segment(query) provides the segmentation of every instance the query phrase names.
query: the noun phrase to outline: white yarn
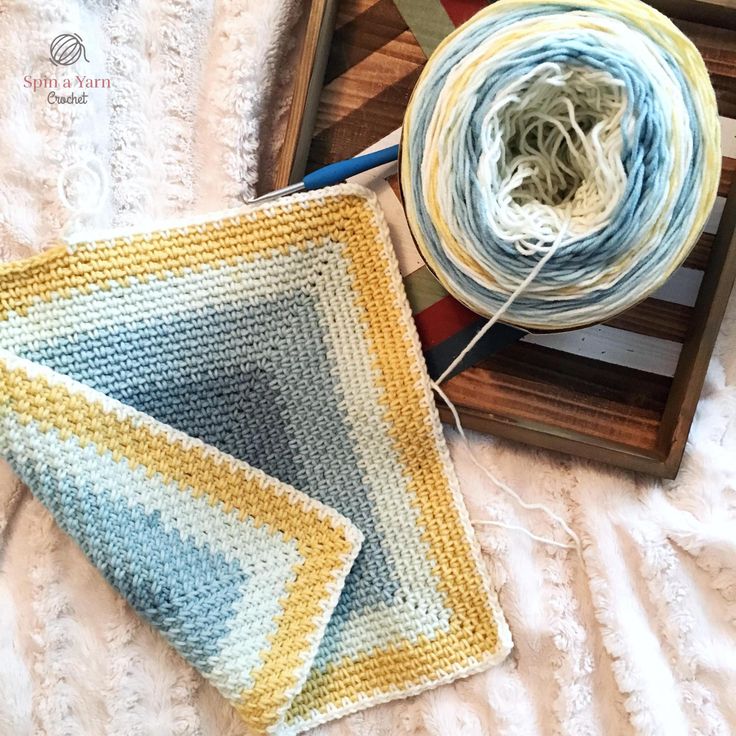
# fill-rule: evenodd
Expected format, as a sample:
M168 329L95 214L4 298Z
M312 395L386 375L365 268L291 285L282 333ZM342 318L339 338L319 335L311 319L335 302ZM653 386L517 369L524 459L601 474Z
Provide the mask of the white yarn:
M101 163L95 157L87 160L65 165L60 171L57 181L57 188L60 202L70 210L82 214L92 214L98 210L107 190L107 177ZM76 181L71 180L71 174L81 174L82 178L87 177L91 182L92 193L95 195L89 204L85 205L81 200L83 195L90 195L90 189L79 191L80 185L79 177ZM68 195L69 186L74 188L71 201Z
M530 504L524 501L516 491L493 474L476 456L466 435L455 406L449 399L436 382L432 381L431 386L448 407L452 414L456 428L473 463L479 469L500 489L509 495L523 508L529 510L541 510L561 527L569 536L573 540L573 544L564 544L548 538L537 536L527 529L520 526L507 524L499 521L479 520L470 520L473 525L490 525L502 527L512 531L519 531L537 541L554 546L567 549L576 549L582 561L582 547L579 537L560 516L543 504Z
M715 99L704 63L689 41L666 19L652 10L633 11L626 0L552 6L525 0L502 0L484 9L442 43L427 64L414 91L404 119L400 171L408 222L422 255L450 293L481 315L494 315L538 261L563 234L558 255L506 312L505 322L532 329L571 329L607 319L651 294L683 260L703 225L717 189L719 135Z
M573 544L563 544L547 538L537 536L523 527L503 523L480 520L471 520L474 525L486 524L504 527L509 530L522 532L534 540L554 546L577 550L582 560L582 549L579 538L561 517L542 504L527 504L517 492L499 479L478 460L469 443L455 406L439 386L462 361L474 346L503 315L513 302L536 277L547 262L561 246L570 231L570 216L566 220L559 229L554 242L550 246L547 251L527 276L516 288L499 310L491 317L447 367L437 380L430 382L431 387L440 397L452 413L456 427L473 462L495 485L513 498L519 505L528 510L541 510L561 526L573 541Z
M581 236L595 233L607 225L624 192L627 178L621 159L622 144L621 121L627 102L623 83L607 73L578 68L565 70L557 63L545 63L511 83L499 94L483 119L478 174L489 216L488 223L499 238L512 242L521 256L548 251L562 233L561 246Z
M461 362L477 343L488 331L492 326L498 322L515 300L533 281L561 245L568 231L569 225L569 219L565 227L561 228L555 241L536 265L525 278L514 290L507 300L468 343L465 347L448 366L432 386L438 388L437 384L441 384Z
M516 531L524 534L535 541L563 549L571 549L576 548L576 545L567 544L555 541L549 538L536 535L523 526L510 524L504 522L498 521L478 519L471 519L471 523L475 526L494 526L512 531ZM547 507L544 507L545 511L549 511Z
M622 162L622 120L627 104L625 85L609 73L545 62L514 80L498 93L482 119L477 173L490 226L496 236L513 244L520 257L543 254L537 263L520 282L497 275L496 285L509 291L509 296L431 386L450 410L471 459L487 477L525 509L540 509L562 527L574 543L564 544L537 535L520 526L482 520L472 521L477 525L493 525L524 533L535 541L577 551L582 556L580 540L564 520L544 505L527 505L520 495L490 472L475 456L464 432L457 410L439 386L526 290L534 291L534 280L557 251L584 236L592 235L607 226L626 189L627 175ZM456 208L441 208L452 201L449 172L439 173L438 200L447 225L459 241L466 242ZM450 250L447 255L463 270L467 266ZM473 273L480 283L484 276Z

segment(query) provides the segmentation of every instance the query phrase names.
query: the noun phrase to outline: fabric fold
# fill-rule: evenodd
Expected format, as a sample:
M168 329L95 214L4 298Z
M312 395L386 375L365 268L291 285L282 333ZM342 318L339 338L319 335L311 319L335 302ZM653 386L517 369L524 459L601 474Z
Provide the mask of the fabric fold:
M260 730L279 724L294 695L301 689L348 573L362 542L362 535L348 520L316 501L256 469L66 377L0 349L0 452L113 586L117 588L139 614L159 629L172 645L228 698L249 724Z

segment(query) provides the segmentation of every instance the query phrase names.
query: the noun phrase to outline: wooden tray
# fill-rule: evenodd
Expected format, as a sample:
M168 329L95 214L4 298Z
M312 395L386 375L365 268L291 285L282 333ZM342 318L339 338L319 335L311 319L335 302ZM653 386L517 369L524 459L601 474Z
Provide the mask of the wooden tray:
M676 476L713 347L736 273L736 188L732 187L736 153L730 157L724 157L720 192L723 217L715 216L685 265L659 294L595 330L513 344L445 383L446 392L459 409L464 426L541 447L565 452L664 477ZM445 34L485 4L478 0L340 0L330 54L309 157L310 169L358 153L400 126L406 103L429 52ZM651 4L668 13L701 50L713 79L722 118L736 119L736 10L713 2L662 0ZM401 267L421 336L435 319L468 321L466 313L415 263ZM736 126L724 128L726 149L734 151ZM604 340L613 334L616 340L609 351ZM389 223L397 208L388 201ZM386 180L396 194L395 179L389 175ZM661 365L656 362L657 349L662 351ZM685 299L678 290L693 292ZM443 419L450 419L442 406Z
M337 0L306 0L296 40L298 49L296 66L292 88L292 97L290 110L275 172L269 180L269 186L275 190L300 180L304 173L311 142L311 138L320 97L335 19Z

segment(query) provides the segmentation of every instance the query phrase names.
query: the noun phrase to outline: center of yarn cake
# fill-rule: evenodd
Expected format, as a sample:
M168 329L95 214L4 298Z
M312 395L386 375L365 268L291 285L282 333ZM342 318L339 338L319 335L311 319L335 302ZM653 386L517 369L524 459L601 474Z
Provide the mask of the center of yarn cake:
M607 224L625 189L627 176L622 160L623 139L621 125L627 99L624 85L607 72L580 66L553 63L544 63L510 83L496 95L482 118L478 140L481 153L478 161L477 174L492 230L499 237L517 244L519 251L526 254L548 247L562 235L567 240L598 231Z

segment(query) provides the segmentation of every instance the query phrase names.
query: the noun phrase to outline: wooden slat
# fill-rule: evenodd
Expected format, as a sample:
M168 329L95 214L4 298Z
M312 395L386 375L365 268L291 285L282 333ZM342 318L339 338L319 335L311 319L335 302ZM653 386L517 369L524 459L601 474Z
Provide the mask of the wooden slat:
M734 11L734 0L649 0L649 4L672 19L677 23L681 21L688 21L720 28L727 28L736 31L736 14L727 10Z
M338 47L328 64L327 78L331 80L323 90L308 166L312 169L333 161L352 156L401 125L405 109L426 57L392 0L374 0L370 3L361 1L360 12L355 12L354 0L346 3L351 7L339 29L336 39ZM394 23L397 34L389 28Z
M684 263L684 266L703 271L706 267L710 256L714 235L707 233L702 233L699 239L693 249L688 256Z
M300 29L297 42L301 47L298 64L294 77L290 112L275 169L271 174L263 178L262 184L266 185L265 191L281 188L291 183L294 179L299 180L303 174L308 152L309 140L315 117L322 72L327 61L326 46L326 34L335 11L334 0L313 0L305 4L306 21Z
M449 398L458 406L472 406L473 410L493 416L513 417L514 421L532 425L554 426L566 432L586 435L642 449L653 450L656 446L659 425L671 379L603 363L537 346L518 343L447 382L444 387Z
M345 24L350 22L373 7L379 0L340 0L337 9L335 24L335 29L340 30Z
M546 383L555 388L555 394L562 388L612 402L622 403L657 412L662 410L666 401L670 379L659 375L613 365L540 346L519 342L488 358L480 364L482 369L523 377L527 380Z
M734 177L734 171L736 171L736 159L724 156L722 159L722 167L718 193L721 196L726 196L730 190Z
M325 81L328 84L408 30L405 22L391 0L379 0L370 7L336 30L333 36Z
M692 329L689 338L683 346L680 362L672 384L660 430L660 446L668 451L666 466L671 474L676 472L684 452L691 424L700 395L712 352L719 330L736 278L736 188L732 187L725 205L720 227L713 241L711 257L704 275L699 297L694 309Z
M377 140L396 129L400 123L411 93L421 71L420 65L406 60L402 64L394 57L389 57L383 62L392 67L391 85L380 86L381 69L367 67L357 71L353 70L336 80L325 90L323 98L324 102L318 125L321 129L314 136L310 153L310 166L314 167L326 163L355 155L366 147L366 136L369 130L374 132L370 140ZM358 78L363 80L358 88L354 86ZM403 76L397 75L397 71L404 72Z
M654 298L649 298L621 314L606 322L607 325L639 334L670 340L681 343L685 340L691 325L693 311L691 307L664 301Z
M704 59L710 73L736 80L736 37L733 30L684 20L675 19L675 24L695 43Z

